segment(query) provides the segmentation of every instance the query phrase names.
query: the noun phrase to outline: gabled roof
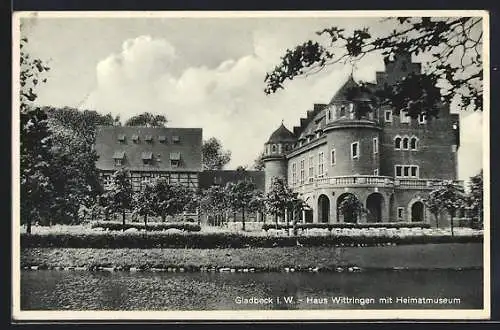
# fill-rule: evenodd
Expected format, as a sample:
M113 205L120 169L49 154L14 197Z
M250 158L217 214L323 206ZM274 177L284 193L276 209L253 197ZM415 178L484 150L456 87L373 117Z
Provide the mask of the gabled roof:
M113 171L117 169L113 156L125 155L123 165L127 169L134 171L139 171L143 170L152 171L187 171L185 172L201 171L202 167L201 162L202 132L202 128L181 128L159 127L132 127L98 126L96 133L95 151L99 157L96 163L96 167L100 170L104 170ZM171 152L179 154L180 162L174 167L170 161ZM136 135L140 138L135 142L132 141L132 135ZM144 164L144 159L152 159L151 164ZM148 142L145 141L146 136L151 136L152 140ZM174 136L179 137L179 141L175 143L173 141ZM119 141L118 136L125 136L124 141ZM159 136L165 136L165 142L160 141Z

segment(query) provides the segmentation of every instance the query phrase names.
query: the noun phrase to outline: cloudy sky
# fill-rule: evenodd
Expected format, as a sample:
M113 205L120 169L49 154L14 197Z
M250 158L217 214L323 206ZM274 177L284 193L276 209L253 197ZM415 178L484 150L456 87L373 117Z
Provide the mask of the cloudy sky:
M283 121L291 129L314 103L327 103L353 69L345 66L332 67L316 75L295 80L287 84L286 89L269 96L263 93L265 74L275 66L286 49L315 36L314 32L335 25L348 29L369 25L375 34L390 30L392 26L380 22L380 18L301 17L297 18L181 18L177 17L95 18L90 17L54 18L22 18L22 35L29 38L29 53L46 61L51 68L47 84L40 88L37 102L42 105L78 107L121 116L122 122L133 115L147 111L166 115L170 127L202 127L204 139L214 136L221 140L225 148L232 151L232 160L228 168L234 168L239 165L251 165L271 133ZM462 143L459 154L459 175L462 180L477 173L482 166L481 113L461 113ZM354 70L354 79L374 81L375 72L384 70L382 59L371 55L360 62Z

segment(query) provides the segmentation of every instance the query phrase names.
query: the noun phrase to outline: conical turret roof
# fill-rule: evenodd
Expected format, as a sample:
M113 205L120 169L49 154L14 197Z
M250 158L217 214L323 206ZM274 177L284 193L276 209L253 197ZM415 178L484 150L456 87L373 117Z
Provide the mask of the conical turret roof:
M273 132L270 137L268 141L268 143L293 142L297 141L296 140L296 139L291 131L286 128L282 122L280 126L280 127Z
M344 84L337 92L333 97L330 102L330 104L341 101L348 101L347 96L348 91L352 88L358 86L358 85L354 80L352 75L350 75L348 79Z

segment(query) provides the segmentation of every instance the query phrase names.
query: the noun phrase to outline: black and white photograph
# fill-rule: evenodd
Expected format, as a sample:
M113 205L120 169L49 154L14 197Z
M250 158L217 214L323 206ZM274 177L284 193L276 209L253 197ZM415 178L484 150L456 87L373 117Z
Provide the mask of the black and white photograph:
M13 17L13 109L12 302L13 320L390 320L488 319L490 315L490 229L488 184L483 193L483 175L489 183L489 17L486 11L426 11L388 11L92 12L16 12Z

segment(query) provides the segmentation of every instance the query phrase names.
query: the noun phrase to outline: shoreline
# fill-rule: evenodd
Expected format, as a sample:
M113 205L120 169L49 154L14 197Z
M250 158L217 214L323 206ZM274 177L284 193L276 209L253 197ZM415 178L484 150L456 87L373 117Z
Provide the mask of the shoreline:
M226 272L230 273L245 272L320 272L331 271L344 272L354 272L372 270L391 270L478 269L483 267L483 245L479 243L443 243L439 244L424 244L393 246L357 247L295 247L234 249L230 248L216 249L115 249L63 248L21 248L20 269L33 270L53 269L60 270L119 271L188 272Z

